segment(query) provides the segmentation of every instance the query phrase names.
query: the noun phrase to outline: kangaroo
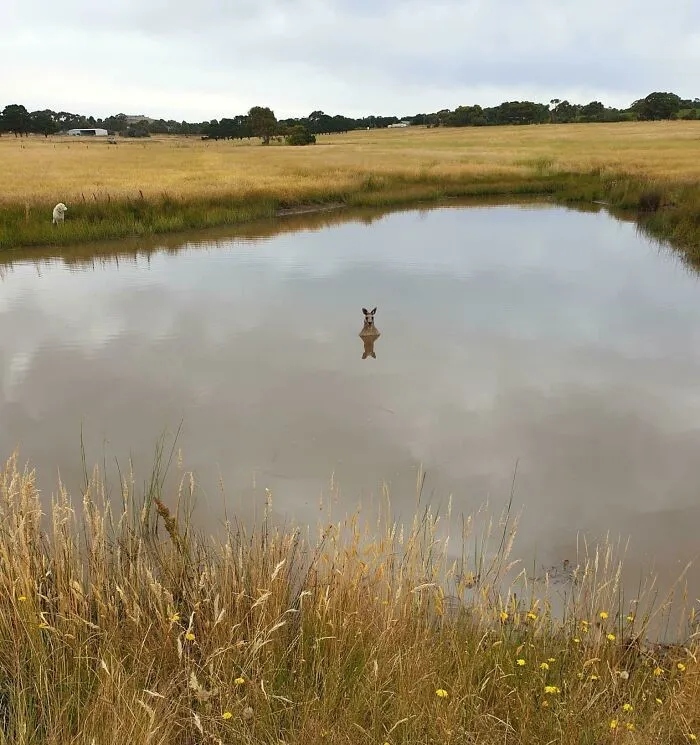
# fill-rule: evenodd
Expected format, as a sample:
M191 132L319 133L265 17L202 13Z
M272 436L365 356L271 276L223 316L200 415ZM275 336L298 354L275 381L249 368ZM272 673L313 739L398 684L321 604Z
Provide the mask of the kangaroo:
M374 323L374 316L377 309L376 306L373 310L369 311L365 308L361 308L364 315L364 322L363 327L359 335L363 339L364 349L362 360L371 357L376 359L376 354L374 351L374 345L380 334Z

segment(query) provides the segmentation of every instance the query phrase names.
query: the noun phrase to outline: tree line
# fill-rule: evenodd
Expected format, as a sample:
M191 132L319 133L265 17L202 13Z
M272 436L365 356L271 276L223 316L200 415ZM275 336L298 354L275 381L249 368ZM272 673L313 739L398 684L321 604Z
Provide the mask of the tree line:
M599 101L592 101L584 105L554 98L547 104L524 101L504 102L495 107L466 106L403 117L374 115L358 118L327 114L319 110L311 112L307 117L278 119L269 107L254 106L245 114L199 122L151 119L133 122L123 113L103 118L47 109L30 112L21 104L7 104L0 114L0 133L10 133L20 137L30 134L50 135L74 129L103 128L113 135L129 137L147 137L153 134L172 134L201 137L205 139L237 139L259 137L265 145L273 138L285 138L289 144L308 144L315 141L315 135L347 132L351 130L382 128L401 123L431 127L457 127L589 122L612 122L640 120L700 119L700 98L684 99L674 93L654 92L635 101L626 110L607 107Z

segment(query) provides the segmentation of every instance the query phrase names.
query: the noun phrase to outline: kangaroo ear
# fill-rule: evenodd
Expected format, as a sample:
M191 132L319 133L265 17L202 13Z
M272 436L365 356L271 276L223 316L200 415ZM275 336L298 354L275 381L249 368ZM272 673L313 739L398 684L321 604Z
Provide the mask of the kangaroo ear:
M371 312L370 314L373 315L376 313L377 307L375 307Z
M363 314L368 315L369 315L369 313L366 308L363 307L362 310Z

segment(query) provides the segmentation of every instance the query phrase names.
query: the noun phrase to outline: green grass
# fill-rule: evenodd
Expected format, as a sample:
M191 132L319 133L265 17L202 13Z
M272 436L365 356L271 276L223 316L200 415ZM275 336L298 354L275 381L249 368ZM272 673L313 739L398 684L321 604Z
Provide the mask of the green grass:
M272 526L267 509L259 523L243 526L222 512L222 537L200 536L187 517L194 503L190 475L178 469L179 491L167 492L162 449L143 495L135 494L131 473L110 501L97 472L85 481L85 492L75 501L60 490L44 519L32 473L10 458L0 478L0 743L187 745L191 743L485 743L690 743L700 731L700 673L697 638L663 648L644 641L663 609L648 591L632 604L622 596L618 558L610 546L591 548L568 567L565 607L553 612L554 583L538 585L510 554L516 523L508 511L494 523L471 517L447 550L446 529L451 517L421 510L410 524L395 525L387 514L379 524L362 525L357 514L341 524L320 524L317 531Z

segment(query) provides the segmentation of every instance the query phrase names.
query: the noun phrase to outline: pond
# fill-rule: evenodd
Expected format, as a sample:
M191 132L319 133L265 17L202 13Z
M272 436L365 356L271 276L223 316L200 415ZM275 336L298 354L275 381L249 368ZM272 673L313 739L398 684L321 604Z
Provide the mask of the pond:
M223 507L245 518L261 511L269 488L276 517L303 523L342 518L360 503L369 511L389 495L395 517L410 520L419 501L443 509L451 496L454 519L487 505L495 515L506 507L513 487L513 510L521 512L517 555L547 566L575 556L577 536L630 540L626 561L632 571L653 569L670 582L698 552L700 420L700 284L676 255L641 236L633 223L617 221L604 211L580 212L550 205L494 205L282 218L237 236L204 232L165 250L144 250L140 243L70 259L10 256L0 267L0 456L15 450L36 469L45 495L55 490L59 474L71 492L82 484L81 429L88 465L105 462L107 473L133 459L137 482L147 480L159 436L182 428L176 445L198 481L198 517L209 531L223 518ZM374 355L363 356L362 307L377 308ZM688 576L696 593L699 576L694 568Z

